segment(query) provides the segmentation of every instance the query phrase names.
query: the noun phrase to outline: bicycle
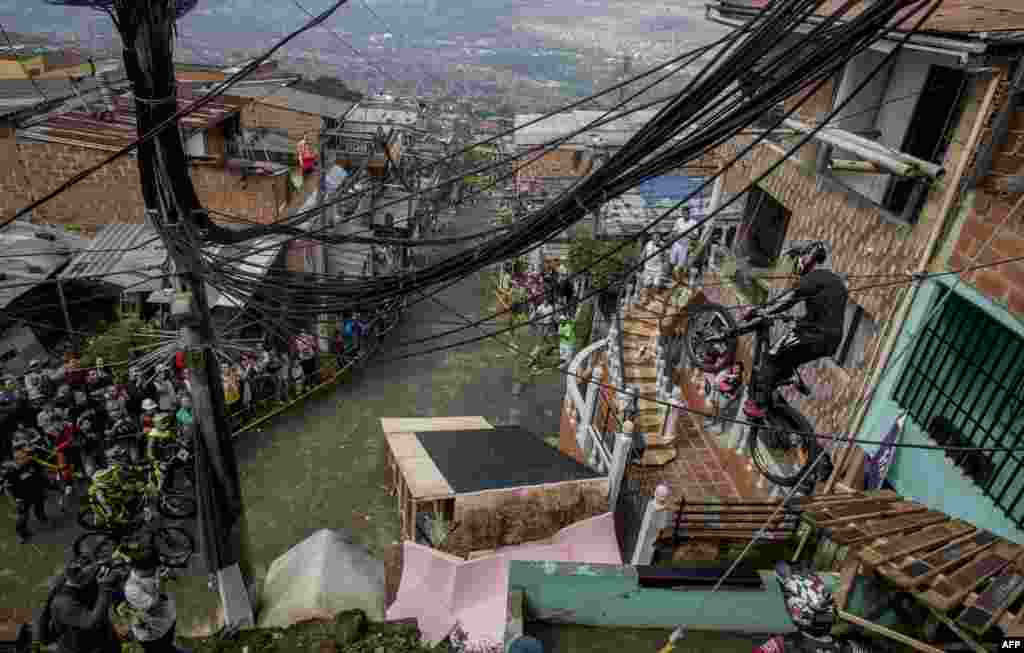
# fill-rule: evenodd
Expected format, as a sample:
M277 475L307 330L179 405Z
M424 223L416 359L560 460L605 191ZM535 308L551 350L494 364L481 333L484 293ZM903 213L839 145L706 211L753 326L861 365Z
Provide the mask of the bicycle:
M194 496L181 492L167 491L167 476L164 471L166 463L151 460L148 464L127 468L128 473L136 475L135 483L140 482L138 476L144 473L141 492L116 506L105 505L91 488L84 498L77 519L80 525L91 531L113 532L123 528L137 528L144 524L149 523L156 517L151 506L155 503L156 511L165 517L172 519L187 519L195 516L197 512L197 504Z
M760 425L749 428L747 444L753 464L761 475L779 486L792 487L806 474L820 454L820 448L809 421L787 401L781 392L782 388L792 386L802 395L809 396L810 391L797 369L793 376L778 383L771 391L765 417L755 421ZM724 306L712 302L690 309L684 335L686 350L691 362L705 373L717 373L731 366L735 360L739 336L754 333L752 376L759 372L771 345L771 325L776 322L792 323L796 318L783 314L758 317L740 326Z
M73 544L73 550L76 556L88 557L112 568L127 568L148 547L152 547L156 552L161 564L168 568L186 568L195 550L195 542L192 534L182 528L174 526L164 526L153 530L140 533L136 531L88 532L76 538Z

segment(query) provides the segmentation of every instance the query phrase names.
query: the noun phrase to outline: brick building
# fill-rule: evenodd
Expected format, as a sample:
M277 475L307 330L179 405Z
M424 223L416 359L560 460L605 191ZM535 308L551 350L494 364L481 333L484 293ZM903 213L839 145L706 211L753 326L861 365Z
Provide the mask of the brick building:
M843 72L812 96L790 98L787 109L806 99L791 121L724 172L715 195L719 202L735 198L744 208L740 221L723 230L703 289L688 301L714 301L726 305L756 304L788 287L785 251L789 243L820 239L828 244L831 267L846 278L851 291L843 343L836 355L805 367L802 371L814 394L809 398L788 397L818 433L848 433L876 441L902 416L903 442L983 447L1020 445L1024 414L1024 262L1007 260L1024 257L1023 111L1019 110L1022 49L998 32L1024 29L1020 17L1010 19L991 3L952 4L929 20L926 36L916 36L855 96L852 90L879 66L899 35L891 35L848 62ZM955 463L939 452L900 449L888 476L896 490L1005 536L1020 538L1023 519L1020 464L1001 452L976 453ZM716 410L705 375L687 367L684 359L674 376L688 405L701 411ZM764 2L708 2L709 18L735 27L750 19ZM944 174L937 178L901 176L886 160L907 156L941 167ZM726 448L742 448L745 432L704 430ZM810 127L829 120L829 126L787 160L786 153ZM723 162L732 160L754 137L746 134L731 141L718 152ZM858 156L842 146L866 141L871 154ZM949 273L912 284L910 274ZM749 339L744 338L740 354L750 368ZM781 165L751 188L750 184L782 159ZM974 264L991 267L952 274Z
M0 179L0 213L9 214L54 188L74 174L101 161L136 138L134 102L128 94L108 96L101 112L87 113L79 109L58 111L27 122L21 127L8 126L0 130L0 149L7 164ZM242 160L226 146L238 129L241 102L223 98L182 119L181 126L188 156L192 157L190 173L201 201L207 208L266 223L276 218L295 201L285 168L276 164ZM140 223L145 220L137 163L131 154L108 164L35 211L34 222L77 226L86 235L94 234L104 223ZM192 96L187 87L179 90L179 106L186 107Z

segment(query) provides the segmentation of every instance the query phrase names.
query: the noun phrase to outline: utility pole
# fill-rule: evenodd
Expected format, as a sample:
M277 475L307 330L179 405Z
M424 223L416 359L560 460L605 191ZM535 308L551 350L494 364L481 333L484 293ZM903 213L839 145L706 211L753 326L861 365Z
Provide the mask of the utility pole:
M248 562L247 535L238 469L228 426L219 364L213 349L214 336L199 257L204 230L209 227L209 218L201 207L191 181L179 131L171 127L138 148L138 164L147 214L163 239L178 275L176 300L172 310L181 323L190 374L195 420L196 478L200 544L210 575L215 576L224 612L225 625L243 627L255 623L246 579L252 578ZM115 4L117 23L124 45L125 69L136 97L137 130L141 136L175 115L177 108L173 50L176 3L135 2Z

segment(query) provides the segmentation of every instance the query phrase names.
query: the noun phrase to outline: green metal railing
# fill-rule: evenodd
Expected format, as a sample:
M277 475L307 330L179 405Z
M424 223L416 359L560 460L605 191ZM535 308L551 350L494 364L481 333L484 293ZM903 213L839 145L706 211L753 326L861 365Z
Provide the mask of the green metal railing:
M941 313L924 328L914 345L905 367L891 398L939 444L952 447L1017 447L1024 443L1024 339L967 299L953 293L947 297L939 296L935 302L946 300ZM947 456L964 471L1007 517L1018 526L1024 526L1024 507L1020 504L1024 493L1024 457L1015 452L950 452Z

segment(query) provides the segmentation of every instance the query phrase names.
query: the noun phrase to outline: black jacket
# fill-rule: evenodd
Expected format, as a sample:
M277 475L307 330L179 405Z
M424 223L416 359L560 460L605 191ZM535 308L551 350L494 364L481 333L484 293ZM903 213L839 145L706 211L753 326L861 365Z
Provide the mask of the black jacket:
M24 500L32 500L44 494L47 487L47 481L44 470L39 463L33 461L22 467L12 467L6 470L3 475L3 480L9 484L11 494L14 498Z
M801 301L805 303L806 313L796 321L795 332L805 340L819 341L831 347L838 347L842 340L848 294L847 287L841 278L829 269L816 269L801 277L796 288L769 305L768 313L777 313L787 310Z
M51 611L53 618L61 632L58 641L58 650L62 653L120 653L121 647L109 619L109 610L112 603L113 585L93 585L87 588L73 588L65 585L52 600Z

